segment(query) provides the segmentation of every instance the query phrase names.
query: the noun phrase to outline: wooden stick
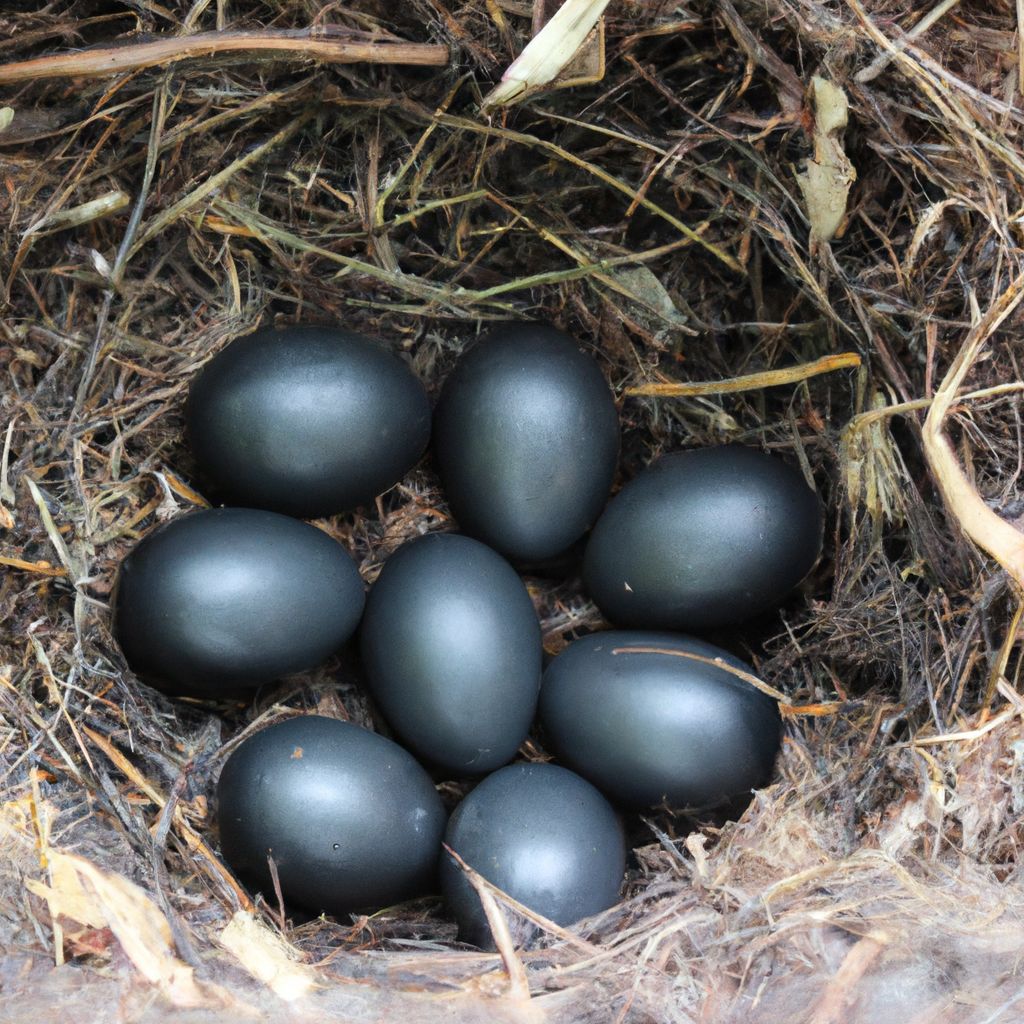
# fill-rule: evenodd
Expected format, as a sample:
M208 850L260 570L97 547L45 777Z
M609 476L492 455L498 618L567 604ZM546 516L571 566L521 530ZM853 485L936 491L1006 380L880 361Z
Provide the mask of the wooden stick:
M755 675L730 664L720 657L709 657L686 651L656 646L613 647L612 656L627 654L659 654L683 658L720 669L746 682L781 704L788 705L792 703L789 697L760 679Z
M316 31L304 30L210 32L187 36L165 37L137 43L67 52L0 65L0 85L32 80L72 77L100 77L187 60L230 53L271 53L282 59L310 59L333 63L352 63L361 62L445 67L451 56L445 45L412 43L399 40L332 38L322 29Z
M1018 59L1018 79L1017 84L1018 92L1024 93L1024 0L1016 0L1017 29Z
M507 921L483 877L465 862L463 858L445 843L444 849L464 872L468 881L479 897L497 950L505 968L509 981L509 994L513 999L529 1004L530 997L529 978L524 965L516 954L515 947Z
M679 397L739 392L796 383L815 376L846 368L853 368L860 365L861 359L857 353L848 352L823 357L813 362L771 371L760 372L720 381L667 383L656 383L637 386L625 389L626 396Z
M892 60L896 52L908 43L924 33L950 10L960 2L960 0L943 0L900 38L894 41L894 49L885 51L874 59L870 65L855 74L854 79L861 84L869 82L878 77L885 69Z
M978 492L961 463L944 429L946 417L956 400L957 393L982 350L998 328L1024 300L1024 273L1015 279L971 329L934 397L922 430L925 457L951 516L969 538L1003 567L1020 589L1024 590L1024 533L989 507Z

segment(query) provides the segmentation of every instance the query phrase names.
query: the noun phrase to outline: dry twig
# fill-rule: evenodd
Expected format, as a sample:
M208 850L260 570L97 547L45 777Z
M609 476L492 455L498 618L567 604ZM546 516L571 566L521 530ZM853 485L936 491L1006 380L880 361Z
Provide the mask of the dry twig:
M337 37L325 29L305 30L230 31L201 33L58 54L0 65L0 85L57 78L82 77L103 77L203 58L242 54L255 58L260 55L289 60L314 60L326 63L346 64L359 62L444 67L450 59L448 48L442 45L414 43L391 39Z

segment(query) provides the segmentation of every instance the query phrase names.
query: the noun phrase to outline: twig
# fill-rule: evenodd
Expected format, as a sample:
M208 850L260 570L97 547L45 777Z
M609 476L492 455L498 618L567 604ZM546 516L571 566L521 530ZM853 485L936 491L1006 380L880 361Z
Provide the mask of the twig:
M470 866L462 857L446 844L443 844L446 852L457 864L464 873L468 882L475 890L480 900L497 949L509 979L509 994L515 999L526 1002L530 1000L529 980L524 965L517 955L507 921L483 877Z
M444 844L444 849L467 875L471 882L475 878L483 889L492 894L500 894L502 901L522 917L531 922L539 928L578 950L589 958L593 958L602 952L601 948L533 910L500 889L471 867L451 848ZM479 892L480 888L474 884L475 889Z
M235 175L262 159L265 155L286 141L312 118L313 112L307 111L290 122L274 135L208 178L187 195L153 217L139 233L128 249L124 259L130 259L141 247L194 206L216 191Z
M719 381L666 383L651 383L628 388L624 392L628 396L679 397L740 392L795 383L836 370L861 366L861 358L858 353L848 352L826 356L808 363L772 371L764 371Z
M697 232L671 213L645 196L639 194L634 188L599 165L590 162L552 142L534 135L502 127L486 125L472 119L449 114L436 114L411 101L403 100L396 105L398 109L417 119L428 118L444 126L523 145L545 152L587 173L670 224L691 242L699 245L736 273L743 275L745 271L735 258L716 245L702 238Z
M70 77L102 77L194 59L231 53L271 53L282 59L309 59L332 63L367 63L446 66L451 54L446 46L383 39L371 40L324 38L324 30L298 30L212 32L164 38L122 46L105 46L0 65L0 85L26 81Z
M884 931L876 929L863 937L850 948L839 968L826 984L816 1005L810 1024L840 1024L845 1020L860 990L859 982L892 941Z
M1020 588L1024 588L1024 534L987 506L960 465L951 443L943 431L944 421L957 396L957 392L987 341L1024 298L1024 274L1020 274L1008 287L971 331L935 395L923 427L923 444L926 458L950 513L970 539L995 559L1009 574Z
M803 107L804 87L793 68L787 64L761 39L747 26L730 0L719 0L719 13L737 43L754 63L761 67L777 84L777 92L780 104L784 112L791 117L796 117Z
M14 557L0 556L0 565L5 565L14 568L50 577L62 577L67 575L67 569L55 567L44 561L33 562Z
M1024 601L1019 601L1012 617L998 655L991 668L982 706L983 712L987 711L991 705L1000 682L1005 674L1011 652L1018 642L1020 625L1024 616Z
M1018 79L1017 83L1018 91L1024 93L1024 0L1016 0L1017 35L1018 53Z
M134 239L139 227L152 183L161 146L161 138L166 117L168 92L168 82L166 76L159 89L154 92L150 135L142 183L116 256L111 275L111 283L116 289L120 286Z
M209 876L219 881L232 891L242 909L252 912L254 906L248 895L238 884L205 842L186 821L180 805L173 808L173 823L177 826L180 836L193 852L199 854L206 862L206 869ZM163 795L106 737L87 726L82 725L82 730L130 782L141 790L158 808L163 809L167 801Z
M69 431L78 418L84 404L96 370L115 290L120 286L132 243L139 226L152 182L159 150L159 142L166 114L167 98L167 83L166 79L154 93L151 121L151 129L143 181L109 276L109 288L105 291L91 345L76 392L75 400L69 419Z
M950 10L958 4L961 0L942 0L939 4L908 31L895 41L894 47L900 49L912 40L923 34L939 20ZM874 80L886 68L895 55L895 51L886 51L876 57L868 67L864 68L854 76L855 81L862 84ZM1019 11L1024 0L1018 0L1018 11Z
M976 740L997 728L1005 722L1020 714L1020 709L1016 707L1010 707L975 729L954 732L938 735L915 738L906 745L918 748L924 746L942 745L947 743Z
M790 698L755 675L730 664L720 657L709 657L690 652L655 646L634 646L630 647L619 647L612 650L612 655L633 654L659 654L682 658L711 666L727 672L744 681L781 704L788 705L792 703Z

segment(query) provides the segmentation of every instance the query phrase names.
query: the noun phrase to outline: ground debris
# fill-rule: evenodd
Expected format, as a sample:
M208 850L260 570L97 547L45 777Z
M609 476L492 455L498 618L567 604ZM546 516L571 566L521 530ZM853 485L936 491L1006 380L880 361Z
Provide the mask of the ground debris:
M511 0L366 0L310 13L310 4L145 3L123 7L72 0L60 6L13 3L0 12L0 65L224 32L407 42L453 56L443 67L206 57L99 78L33 80L0 87L0 1019L215 1020L228 1011L241 1020L679 1024L1015 1023L1024 1012L1020 971L1024 673L1017 543L1024 520L1020 281L1024 272L1021 46L1013 4L934 3L922 18L895 0L615 1L603 9L605 74L483 114L480 103L533 37L535 5ZM456 357L489 323L513 317L551 319L595 355L621 401L621 484L663 450L733 441L787 454L815 481L827 512L823 560L777 615L721 637L793 704L777 780L733 823L657 815L629 824L637 851L622 903L568 934L537 928L508 961L462 947L434 899L347 921L304 920L250 899L219 861L214 783L234 743L279 715L316 711L379 727L348 655L240 702L173 702L134 680L110 636L109 600L119 560L155 524L206 504L181 432L188 382L221 346L260 323L335 322L379 337L408 359L434 395ZM352 551L368 583L403 540L454 525L429 460L371 507L320 524ZM549 653L603 622L576 578L529 577ZM811 201L793 176L812 148L825 199ZM524 756L547 757L536 735ZM453 803L465 784L442 787Z

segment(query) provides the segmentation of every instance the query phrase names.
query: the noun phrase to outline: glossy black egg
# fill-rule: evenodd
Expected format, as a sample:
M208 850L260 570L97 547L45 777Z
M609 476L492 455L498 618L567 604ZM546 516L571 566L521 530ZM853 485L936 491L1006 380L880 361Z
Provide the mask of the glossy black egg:
M606 909L617 901L625 870L625 842L622 827L614 810L594 787L572 772L552 764L514 764L503 768L484 779L454 810L446 831L444 843L495 886L539 914L564 927ZM482 947L491 947L491 934L478 895L457 863L448 855L441 856L441 883L447 906L458 923L460 939Z
M332 514L368 503L403 477L425 452L430 433L430 406L423 385L401 359L371 339L337 328L304 326L262 330L236 340L212 358L192 384L187 407L187 433L200 471L219 502L262 508L306 518Z
M619 447L619 427L613 396L596 362L579 350L573 339L549 325L518 322L498 328L463 355L444 386L434 420L436 460L449 502L462 529L516 560L540 560L558 554L583 534L600 513L613 479Z
M678 809L703 809L724 806L769 782L780 743L781 721L776 702L724 666L753 674L753 668L716 646L679 634L633 631L611 631L592 634L572 643L550 663L544 673L539 710L545 744L560 760L593 783L613 801L635 809L665 804Z
M821 550L822 522L820 503L798 470L776 456L740 446L721 446L664 455L623 488L608 505L591 534L584 559L583 583L609 621L623 627L701 630L737 623L778 605L812 568Z
M391 727L417 755L455 774L482 774L510 761L526 736L534 714L540 683L542 650L539 622L526 587L510 565L490 548L470 538L453 534L433 534L408 542L389 558L371 591L361 629L362 658L370 690Z
M270 726L244 741L227 760L218 783L218 814L221 848L225 860L247 885L273 905L277 900L267 857L273 859L285 903L318 913L340 914L382 908L433 891L446 816L441 801L427 773L408 752L386 738L346 722L319 716L301 716Z
M262 684L284 675L312 668L338 649L354 632L364 607L364 587L350 555L324 532L296 519L268 511L235 508L207 510L179 517L149 533L123 561L118 576L114 605L114 631L129 665L141 678L169 692L209 695Z

